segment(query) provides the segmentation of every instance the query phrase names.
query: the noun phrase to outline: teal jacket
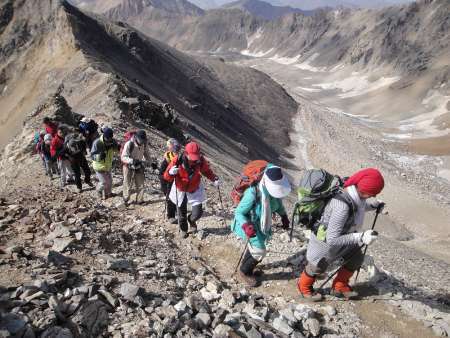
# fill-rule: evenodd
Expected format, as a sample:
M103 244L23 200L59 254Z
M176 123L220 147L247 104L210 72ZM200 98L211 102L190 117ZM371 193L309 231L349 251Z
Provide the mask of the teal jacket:
M248 239L242 227L243 223L252 223L255 227L256 233L256 237L250 238L249 242L251 246L262 249L265 249L265 243L271 238L271 233L265 234L261 232L260 222L261 216L261 192L258 191L258 187L251 187L246 189L238 206L235 211L235 216L231 228L233 232L244 240ZM269 195L271 209L272 213L277 213L281 216L286 215L286 211L282 203L281 199L274 198Z

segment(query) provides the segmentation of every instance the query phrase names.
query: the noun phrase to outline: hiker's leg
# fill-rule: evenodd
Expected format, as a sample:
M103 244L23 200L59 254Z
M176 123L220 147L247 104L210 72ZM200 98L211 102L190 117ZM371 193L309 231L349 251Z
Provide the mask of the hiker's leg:
M76 160L74 161L73 161L71 166L73 173L74 171L75 179L75 183L78 189L82 189L81 174L80 160Z
M97 187L96 189L99 195L100 195L104 190L106 194L106 172L96 172L96 174L98 181Z
M139 203L143 202L144 198L144 182L145 178L144 171L143 169L141 170L136 170L135 174L136 194L136 201Z
M184 199L180 207L179 208L179 212L180 214L178 215L180 224L180 230L184 232L187 232L188 228L187 213L187 196L185 193Z
M110 197L112 194L112 172L110 171L108 171L104 173L105 175L105 188L106 197Z
M168 197L167 202L167 218L170 219L175 218L176 214L176 208L177 210L175 203L173 203Z
M202 204L197 204L199 205L195 205L192 207L192 211L190 215L189 216L190 221L193 223L197 222L201 217L203 213L203 211Z
M123 199L126 201L128 201L130 196L130 190L132 183L131 181L133 174L132 170L129 169L128 166L123 165Z
M85 181L88 184L92 183L91 182L91 171L88 162L85 157L86 156L82 156L80 163L84 173Z
M349 252L342 257L345 261L349 260L348 261L343 267L350 271L355 271L359 269L362 265L364 261L364 255L361 249L357 249L353 248L352 249L348 251Z
M52 178L52 173L53 175L52 170L50 160L44 158L44 162L46 174L51 178Z
M61 188L65 186L66 184L67 177L66 176L66 168L65 164L63 160L58 160L57 162L60 174L60 180Z
M64 166L65 166L66 174L66 181L71 180L75 180L75 174L73 170L72 169L71 162L68 160L63 160Z

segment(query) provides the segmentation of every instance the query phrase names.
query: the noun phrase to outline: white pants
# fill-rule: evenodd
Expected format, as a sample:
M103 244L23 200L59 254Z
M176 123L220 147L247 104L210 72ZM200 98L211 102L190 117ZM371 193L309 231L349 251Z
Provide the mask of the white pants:
M69 160L63 159L64 160L59 160L57 161L60 174L61 187L63 187L67 184L67 180L73 175L73 172L71 168L71 164Z

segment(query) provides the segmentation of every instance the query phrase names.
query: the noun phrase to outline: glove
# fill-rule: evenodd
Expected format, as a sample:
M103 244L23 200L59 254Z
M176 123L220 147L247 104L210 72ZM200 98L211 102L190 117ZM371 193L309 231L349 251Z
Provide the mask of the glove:
M172 176L176 176L178 174L179 170L180 169L176 166L172 167L169 171L169 174Z
M136 166L140 166L142 163L142 161L137 159L133 159L132 161L132 165L136 167Z
M377 210L378 213L381 213L383 210L385 206L385 203L384 202L380 200L377 200L371 203L371 204L373 208Z
M150 164L152 165L151 166L152 170L157 170L158 169L158 165L154 162Z
M281 216L282 226L283 229L289 229L290 225L290 222L288 217L286 213L285 215Z
M361 234L361 237L360 241L365 245L369 245L373 242L378 238L378 234L376 231L370 230L368 230Z
M245 233L248 238L251 238L256 236L256 232L253 224L249 223L245 223L242 225L242 229L243 229Z
M218 188L219 187L221 183L219 179L220 178L216 178L214 182L213 183L216 188Z

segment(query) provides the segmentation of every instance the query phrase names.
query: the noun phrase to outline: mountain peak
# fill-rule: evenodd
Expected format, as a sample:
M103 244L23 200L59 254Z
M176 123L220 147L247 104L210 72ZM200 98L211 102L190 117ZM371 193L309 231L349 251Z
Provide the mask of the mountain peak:
M225 5L222 7L228 9L237 8L247 12L255 16L261 17L265 19L272 20L276 19L283 16L293 13L311 14L307 12L300 9L287 6L275 6L267 2L259 0L239 0Z

